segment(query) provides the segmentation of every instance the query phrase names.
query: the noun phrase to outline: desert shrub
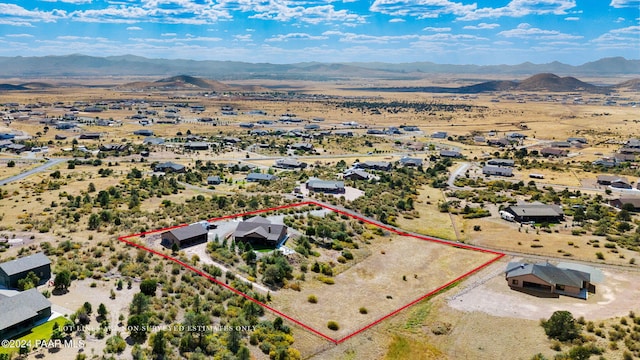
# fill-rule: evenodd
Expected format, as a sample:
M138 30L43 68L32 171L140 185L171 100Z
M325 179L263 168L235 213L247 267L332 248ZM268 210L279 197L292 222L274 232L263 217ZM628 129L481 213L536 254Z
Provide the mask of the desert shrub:
M541 325L544 329L546 334L549 338L555 339L561 341L572 341L580 336L581 327L573 317L573 315L568 311L555 311L549 319L541 321Z
M335 321L332 320L327 323L327 327L331 330L335 331L339 330L339 324Z
M318 280L326 284L331 285L335 284L335 282L333 278L325 276L320 275L319 277L318 275Z
M318 300L316 296L314 295L309 295L307 299L309 303L313 303L314 304L318 302Z
M367 314L368 312L368 310L364 307L360 307L359 312L362 314Z

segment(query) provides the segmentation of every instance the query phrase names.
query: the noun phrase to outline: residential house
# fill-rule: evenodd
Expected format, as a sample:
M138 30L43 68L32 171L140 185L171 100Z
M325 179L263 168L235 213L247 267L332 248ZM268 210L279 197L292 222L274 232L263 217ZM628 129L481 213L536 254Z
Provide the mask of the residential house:
M287 226L280 224L274 224L266 218L260 216L256 216L239 223L236 229L233 233L233 237L236 243L242 242L245 243L249 243L253 246L276 246L287 239Z
M316 178L310 178L306 183L306 188L311 192L318 192L336 194L344 194L345 190L344 181L333 181L323 180Z
M251 130L250 134L256 136L265 136L269 135L269 131L268 131L264 129L253 129L255 130Z
M556 148L569 148L571 147L571 143L570 142L556 141L555 141L550 144L550 146Z
M284 158L286 159L280 159L276 161L274 166L278 168L287 169L303 169L307 167L307 163L298 161L299 160L288 158Z
M128 144L104 144L99 147L100 151L104 152L108 152L112 151L117 152L122 152L126 151L130 148Z
M151 130L145 129L140 129L142 130L137 130L133 132L134 135L145 136L153 136L154 134L155 133Z
M42 253L37 253L35 254L8 261L0 264L0 286L8 288L16 288L18 284L18 281L26 277L29 272L34 272L36 276L40 279L40 284L51 278L51 261Z
M338 136L347 137L353 137L354 135L353 131L345 130L338 130L334 132L334 135Z
M344 179L355 180L367 180L373 177L372 176L372 175L365 171L360 169L348 169L343 172L343 177Z
M619 197L621 198L611 200L610 199L609 204L615 208L622 209L625 204L631 204L632 207L633 205L633 211L638 212L640 212L640 197Z
M165 140L163 138L153 137L147 137L143 140L143 144L148 145L159 145L164 144Z
M217 185L221 184L222 180L219 176L208 176L207 179L207 184L210 185Z
M587 144L588 142L586 138L582 137L569 137L567 140L567 142L572 143L576 143Z
M197 223L175 228L161 233L162 244L167 247L170 248L175 245L181 248L203 243L206 243L208 239L208 229L201 223Z
M511 144L511 141L506 138L502 138L498 139L488 139L487 142L488 145L491 146L503 147L508 146Z
M540 149L540 153L542 156L549 157L558 157L567 156L569 152L567 151L569 150L555 148L547 147Z
M233 137L224 137L223 140L224 143L235 144L240 143L241 141L241 139Z
M416 132L420 131L420 128L416 126L400 126L404 131L411 132Z
M417 167L422 166L423 164L423 160L419 158L403 157L399 160L399 162L402 166Z
M447 137L447 132L441 131L436 131L438 132L434 132L431 136L431 138L438 139L446 139Z
M22 144L11 144L6 146L7 151L9 151L18 154L27 150L27 149L26 145Z
M490 175L509 177L513 176L512 168L506 167L495 166L487 165L482 168L482 171L483 175L492 176Z
M186 169L184 165L178 164L171 162L166 162L164 163L160 163L153 166L153 170L157 172L161 172L172 173L170 172L178 173L182 173L186 171Z
M366 133L366 134L371 135L383 135L386 133L382 130L378 129L368 129Z
M59 134L56 134L54 138L56 140L63 140L67 139L67 136Z
M557 205L535 204L522 204L518 205L513 205L506 208L503 211L507 212L513 215L516 222L533 222L537 223L548 222L558 222L564 219L564 214L562 208Z
M290 145L290 148L294 150L308 151L312 151L314 149L312 144L307 142L302 142L304 143L297 143Z
M364 162L359 162L354 164L354 167L360 169L376 170L383 171L390 171L393 165L389 162L381 161L366 161Z
M626 154L616 153L614 154L613 155L613 159L616 163L617 164L625 162L634 162L636 157L636 155L634 154Z
M98 140L101 138L101 134L99 133L84 133L79 136L79 139L84 140Z
M640 139L636 138L630 138L625 144L626 147L629 148L633 148L640 149Z
M276 175L262 173L258 173L252 172L253 173L249 173L246 177L245 180L251 182L270 182L277 179Z
M595 293L595 285L591 284L591 273L571 269L561 268L548 263L531 264L520 262L510 262L507 266L505 273L506 280L510 288L552 295L564 295L587 300L589 292Z
M611 175L597 175L597 183L601 185L611 186L611 187L623 189L631 189L632 187L627 178L619 176Z
M462 154L460 152L452 150L441 150L439 154L440 154L441 157L458 158L462 158Z
M515 161L511 159L491 159L487 161L487 165L501 166L512 167L515 165Z
M8 340L31 330L34 326L47 320L51 315L51 302L35 288L32 288L12 296L8 296L0 294L0 309L2 309L2 316L0 316L0 340Z
M208 150L209 148L209 143L205 142L197 141L191 141L186 143L185 142L184 148L186 149L195 151L200 150Z
M507 133L507 138L513 139L522 140L527 138L527 136L523 134L515 132L513 132L508 134Z
M6 148L7 147L13 144L12 140L0 140L0 149Z

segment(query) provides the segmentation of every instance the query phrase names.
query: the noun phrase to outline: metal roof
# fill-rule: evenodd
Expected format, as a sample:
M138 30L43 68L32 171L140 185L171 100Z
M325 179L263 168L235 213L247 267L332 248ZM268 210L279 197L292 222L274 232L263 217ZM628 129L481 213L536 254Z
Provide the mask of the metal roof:
M52 264L51 262L42 252L10 261L0 264L0 268L9 276L27 271L43 266Z
M549 216L554 217L563 215L563 211L560 207L556 205L534 204L524 204L520 205L516 205L510 206L506 209L518 216Z

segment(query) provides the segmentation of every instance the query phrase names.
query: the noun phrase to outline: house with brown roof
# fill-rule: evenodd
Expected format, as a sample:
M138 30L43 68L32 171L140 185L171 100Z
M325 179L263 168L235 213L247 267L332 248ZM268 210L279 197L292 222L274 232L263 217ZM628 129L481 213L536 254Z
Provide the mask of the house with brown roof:
M613 175L598 175L597 179L597 183L601 185L606 185L610 186L614 188L625 189L631 189L632 187L627 178L619 176Z
M616 208L621 209L623 208L625 204L629 204L633 207L633 211L638 212L640 212L640 197L619 197L621 198L610 200L609 203L610 205Z
M569 152L568 150L564 149L553 148L549 147L546 147L542 149L541 148L540 153L541 155L547 157L560 157L567 156Z
M591 274L587 272L571 269L557 267L549 263L530 264L522 262L510 262L507 266L505 273L505 277L509 287L513 289L535 293L546 294L553 296L564 295L587 300L589 292L595 293L595 285L591 284Z

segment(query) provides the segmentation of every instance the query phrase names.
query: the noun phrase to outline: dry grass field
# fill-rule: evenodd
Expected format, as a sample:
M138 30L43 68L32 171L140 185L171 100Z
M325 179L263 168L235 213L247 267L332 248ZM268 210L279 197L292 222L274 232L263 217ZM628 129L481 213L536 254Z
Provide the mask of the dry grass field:
M274 296L274 306L281 311L322 332L336 339L346 336L420 297L493 259L495 255L450 247L409 237L394 236L377 240L371 244L371 255L335 277L335 284L328 285L314 279L310 272L300 292L288 289L279 291ZM327 329L328 320L337 321L341 329L334 331ZM311 303L306 299L312 295L317 296L317 303ZM366 314L360 313L363 306L366 310Z

